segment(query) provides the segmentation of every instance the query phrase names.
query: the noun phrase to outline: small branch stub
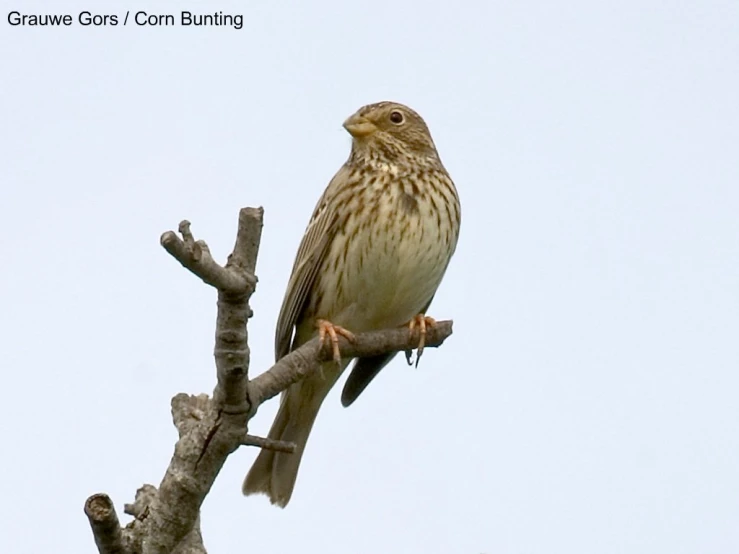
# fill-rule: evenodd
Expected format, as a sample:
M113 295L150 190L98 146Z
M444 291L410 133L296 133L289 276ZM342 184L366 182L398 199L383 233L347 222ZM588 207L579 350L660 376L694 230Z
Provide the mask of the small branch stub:
M84 509L90 523L91 527L98 550L102 554L122 554L125 552L122 533L117 515L112 501L108 495L104 494L95 494L88 498L85 504Z
M255 446L264 449L288 453L294 453L297 447L297 445L293 442L276 440L247 434L242 441L242 446Z

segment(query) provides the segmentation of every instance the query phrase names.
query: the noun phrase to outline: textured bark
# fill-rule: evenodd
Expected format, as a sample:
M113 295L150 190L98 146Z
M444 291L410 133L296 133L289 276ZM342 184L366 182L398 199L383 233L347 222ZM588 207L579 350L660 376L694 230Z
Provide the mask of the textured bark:
M331 360L331 348L314 339L281 359L274 366L251 381L248 380L250 353L248 345L247 321L252 315L248 302L256 286L255 269L261 234L263 213L262 208L245 208L240 211L236 244L224 267L213 260L205 242L195 240L186 220L179 225L180 238L171 230L161 236L161 245L186 268L218 291L215 343L214 353L217 382L212 399L203 394L195 396L180 393L172 399L172 417L179 434L171 461L158 488L146 484L137 491L135 502L125 506L125 512L135 518L122 530L110 497L104 494L95 494L86 500L85 509L100 554L205 554L199 523L200 508L228 456L240 446L247 445L290 452L296 445L248 435L246 426L259 405L280 393L293 383L318 370L320 362ZM352 343L340 338L341 353L346 357L369 356L414 349L420 337L406 328L358 334ZM438 346L452 333L452 321L441 321L427 331L426 347Z
M268 370L249 382L250 395L257 405L277 395L295 382L309 375L317 369L318 362L332 360L332 350L328 344L320 344L319 339L315 338L282 358ZM339 350L345 358L377 356L385 353L412 350L418 343L419 338L406 327L358 334L354 343L339 335ZM425 348L439 347L446 338L452 334L452 321L438 321L435 326L427 329Z
M102 494L95 494L88 498L85 504L84 510L91 526L98 551L102 554L123 554L126 550L123 544L123 535L113 503L109 496Z

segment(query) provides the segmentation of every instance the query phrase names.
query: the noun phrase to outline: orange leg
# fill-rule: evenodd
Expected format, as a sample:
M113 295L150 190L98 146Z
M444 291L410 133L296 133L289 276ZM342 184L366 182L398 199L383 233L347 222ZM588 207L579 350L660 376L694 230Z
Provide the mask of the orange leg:
M418 314L408 322L408 326L412 334L418 328L419 340L415 365L417 367L424 349L426 336L427 332L427 328L436 326L436 320L424 314ZM409 365L411 365L411 351L406 351L406 358Z
M328 338L332 346L334 360L338 365L341 361L341 357L338 344L338 336L341 335L351 342L355 342L355 337L353 333L342 327L333 324L329 321L322 319L317 319L316 324L319 331L319 340L324 344Z

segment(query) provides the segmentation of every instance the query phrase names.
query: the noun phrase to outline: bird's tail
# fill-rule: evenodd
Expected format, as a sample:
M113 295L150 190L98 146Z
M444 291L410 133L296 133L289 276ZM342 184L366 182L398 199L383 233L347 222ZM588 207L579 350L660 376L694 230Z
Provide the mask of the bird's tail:
M339 376L345 364L339 369L334 362L322 365L322 370L303 380L294 384L283 394L278 412L268 435L270 439L293 442L297 445L295 453L277 452L265 449L261 451L245 478L242 488L243 495L262 493L268 496L272 504L284 507L288 504L294 488L300 464L308 438L323 400Z

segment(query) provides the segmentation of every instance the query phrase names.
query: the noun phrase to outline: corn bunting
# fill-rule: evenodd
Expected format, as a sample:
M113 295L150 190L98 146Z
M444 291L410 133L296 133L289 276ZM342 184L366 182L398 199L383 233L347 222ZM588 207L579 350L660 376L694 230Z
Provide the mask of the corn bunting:
M291 386L282 394L280 407L268 437L298 444L294 454L262 450L243 483L243 494L267 493L272 503L284 507L291 498L306 442L323 400L351 360L340 360L335 338L339 333L353 339L352 333L390 328L406 324L420 331L419 355L422 350L425 327L435 322L425 315L456 247L460 225L460 205L455 186L443 166L425 121L414 111L399 103L381 102L363 107L343 123L353 140L350 156L329 184L315 208L298 251L277 324L275 342L276 360L318 335L333 340L336 362L322 364L322 370ZM345 407L351 404L395 354L356 359L340 399Z

